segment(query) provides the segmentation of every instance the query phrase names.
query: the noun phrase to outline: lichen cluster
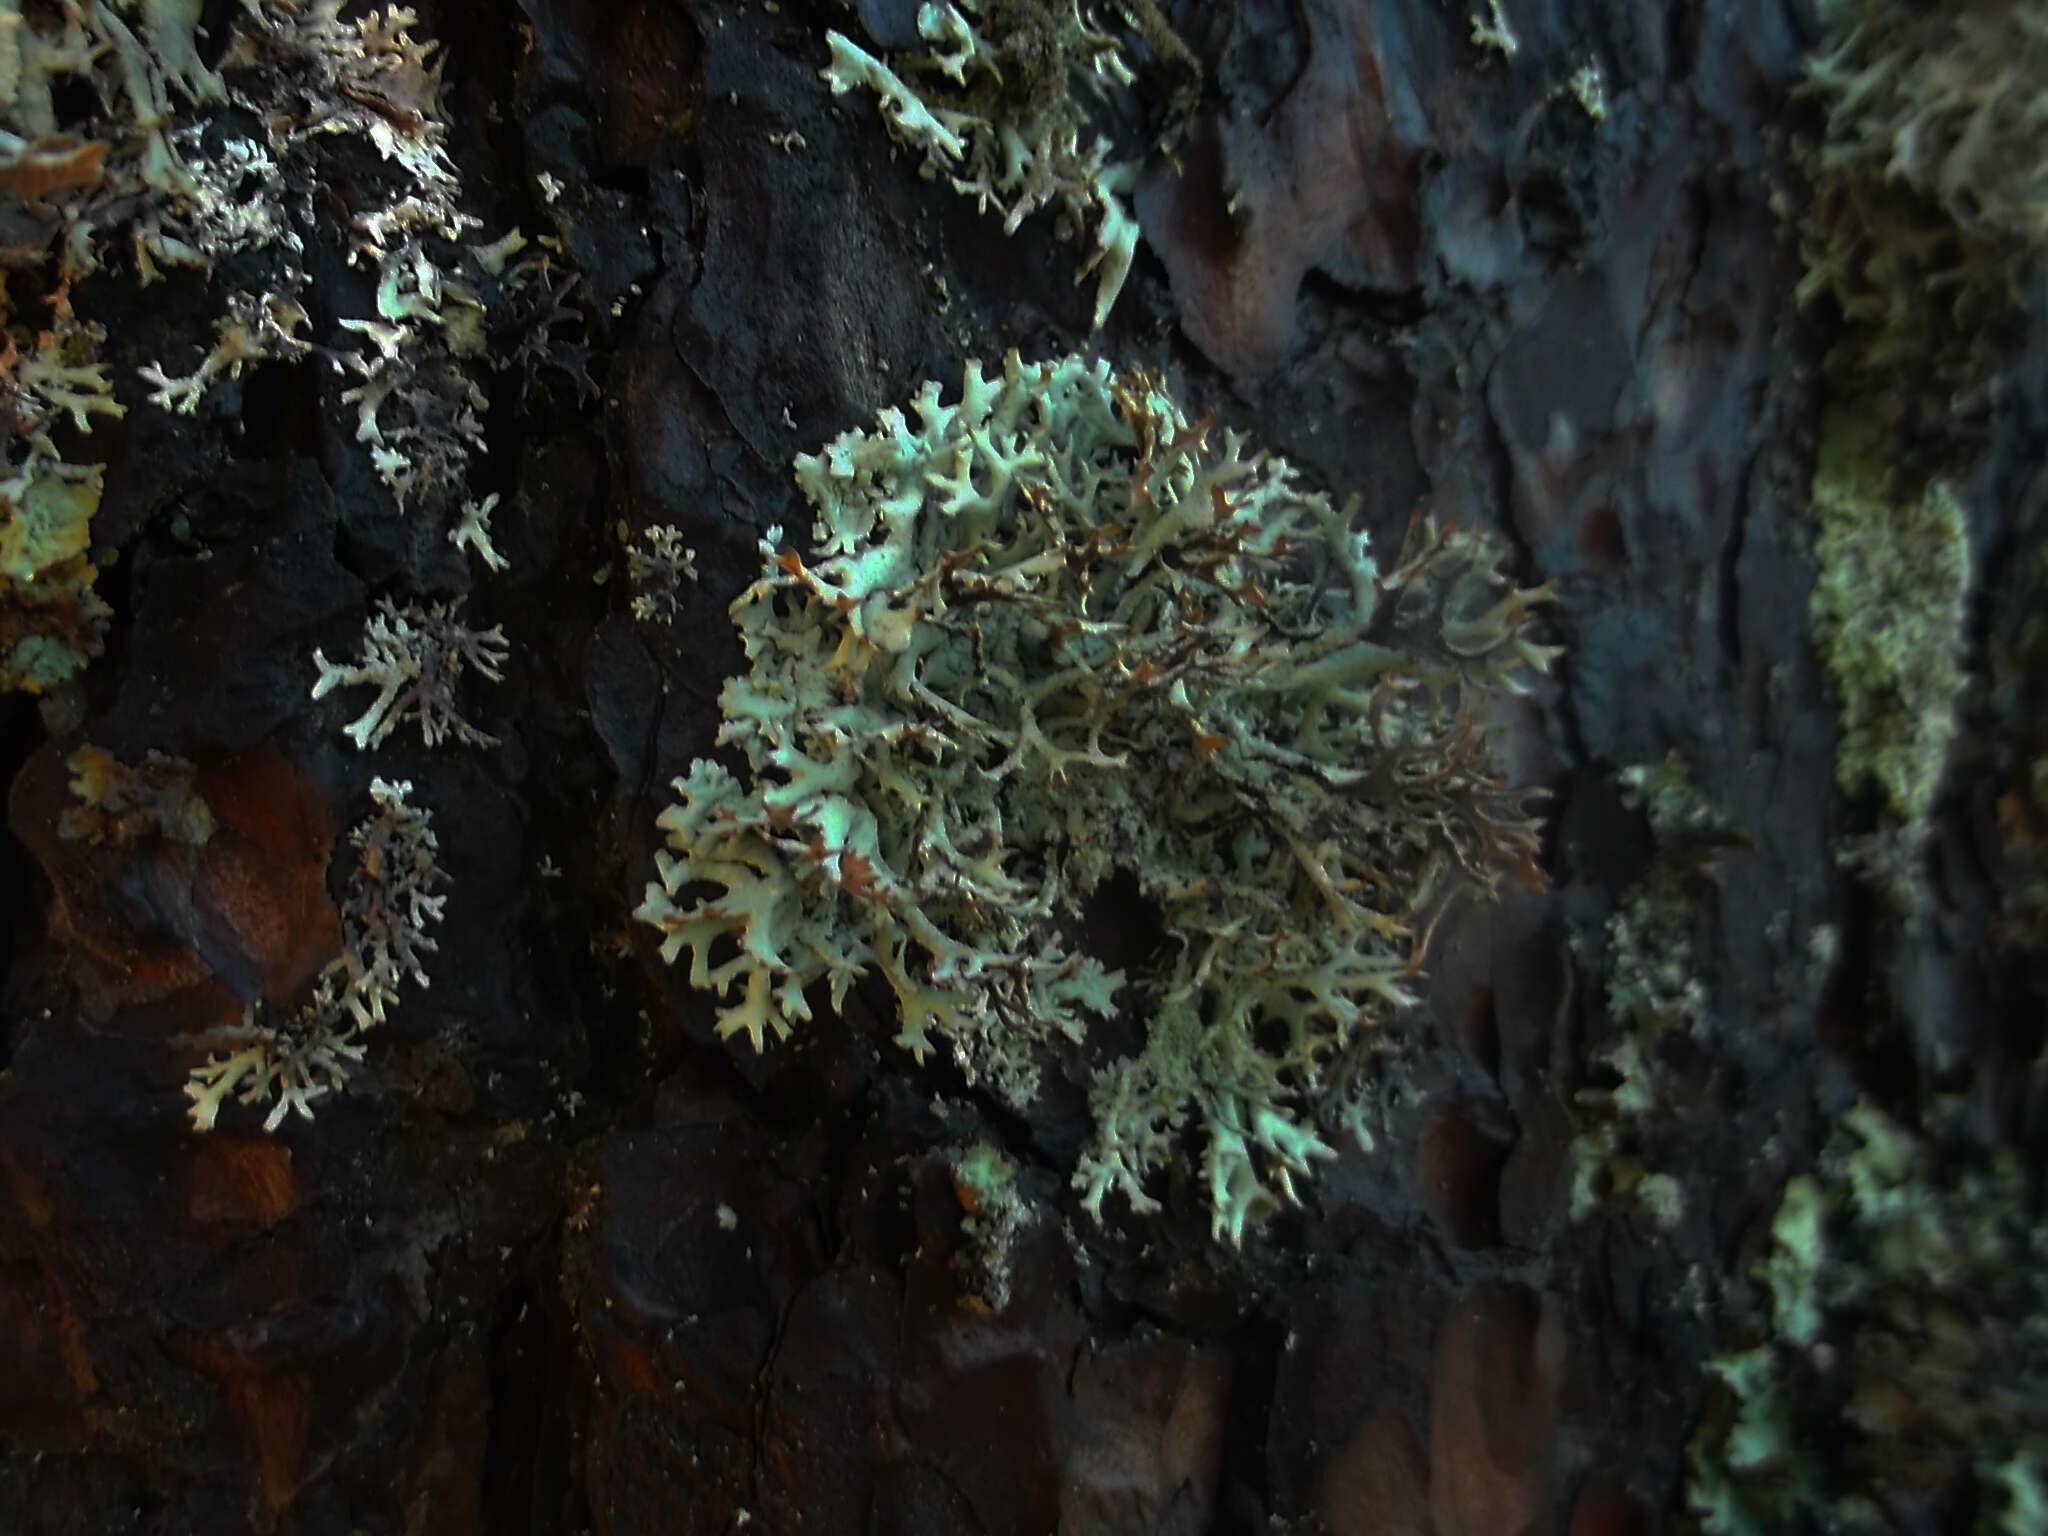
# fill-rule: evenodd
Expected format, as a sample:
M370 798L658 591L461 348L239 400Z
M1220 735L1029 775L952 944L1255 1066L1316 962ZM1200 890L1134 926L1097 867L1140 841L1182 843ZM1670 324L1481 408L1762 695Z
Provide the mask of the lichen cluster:
M448 879L437 863L438 843L429 812L407 801L413 785L374 779L370 788L375 810L349 834L355 854L342 910L343 954L322 973L309 1000L283 1018L262 1004L251 1004L239 1025L209 1032L205 1044L223 1050L192 1070L186 1086L194 1128L211 1131L229 1099L244 1105L272 1104L262 1128L273 1132L291 1112L311 1119L315 1101L345 1085L364 1052L361 1035L386 1021L406 981L427 987L426 957L438 947L429 930L441 920L446 899L439 889Z
M681 610L681 586L684 581L696 582L695 550L686 546L683 531L671 525L656 525L642 529L637 538L627 540L625 524L621 523L619 531L625 547L627 577L631 588L630 613L641 622L672 623Z
M61 683L102 650L110 610L93 589L98 572L91 558L91 522L98 509L104 481L102 466L66 462L52 433L67 416L78 432L89 432L95 416L121 414L103 369L92 359L93 336L76 322L31 337L9 322L4 272L0 275L0 432L4 432L4 461L0 461L0 691L43 692Z
M1074 91L1102 92L1133 82L1115 37L1092 22L1074 0L933 0L918 10L917 28L926 47L879 58L837 31L826 34L831 59L823 75L835 94L858 89L874 94L892 137L921 156L925 176L945 176L957 191L1003 213L1008 234L1041 208L1056 207L1069 238L1094 225L1095 246L1079 277L1099 272L1092 326L1101 327L1128 275L1140 230L1123 203L1132 185L1132 167L1109 164L1110 141L1093 129ZM1154 24L1145 34L1155 47L1178 44L1150 12Z
M1825 169L1873 168L1937 202L1953 221L1966 228L2048 247L2048 163L2038 154L2012 154L2019 146L2038 146L2048 129L2048 5L2029 0L1958 6L1919 6L1888 0L1824 0L1822 11L1829 42L1808 64L1807 80L1830 104L1830 128L1821 163Z
M486 246L463 243L477 226L447 153L434 45L414 37L414 13L396 5L343 18L341 0L251 0L221 18L214 64L201 58L200 6L181 0L0 0L0 194L6 194L6 237L0 245L0 427L7 443L0 478L0 689L44 690L71 676L101 649L109 612L93 590L90 525L101 495L101 471L57 432L67 419L78 436L122 413L105 325L74 308L82 280L105 268L140 283L210 284L213 319L181 349L131 365L151 405L190 415L251 364L319 357L348 380L339 402L354 411L354 435L399 504L442 520L461 516L486 404L478 379L491 358L511 353L531 371L548 349L562 294L549 251L528 252L516 231ZM317 251L337 253L368 279L360 306L336 283L315 299L308 271ZM339 310L329 335L311 335L312 314Z
M1029 366L1012 354L996 378L970 362L955 401L928 382L911 403L797 461L797 481L817 515L811 561L769 539L764 573L732 606L749 667L725 685L721 742L745 757L745 777L704 758L675 783L680 800L658 819L669 843L637 915L720 1003L718 1032L763 1046L812 1017L811 990L837 1010L866 975L886 986L898 1044L920 1058L939 1048L1011 1106L1028 1106L1050 1061L1079 1071L1104 1020L1135 1019L1143 1045L1093 1073L1094 1140L1075 1177L1091 1213L1119 1193L1141 1212L1159 1208L1148 1184L1178 1158L1184 1130L1198 1142L1215 1231L1235 1241L1332 1150L1317 1127L1346 1118L1329 1064L1354 1037L1408 1004L1433 925L1456 890L1538 878L1529 797L1495 775L1481 718L1491 701L1552 661L1530 632L1545 591L1516 589L1483 536L1418 523L1398 561L1380 568L1351 517L1235 434L1190 421L1153 379L1073 356ZM1123 880L1164 930L1158 954L1124 974L1090 952L1089 900Z
M1837 781L1851 794L1873 784L1902 825L1918 825L1930 811L1957 727L1957 710L1964 691L1965 621L1972 574L1967 521L1952 487L1937 481L1916 494L1904 491L1888 461L1891 447L1880 426L1838 409L1825 418L1812 489L1817 577L1810 602L1814 637L1840 700L1841 738L1837 754Z
M372 686L379 691L368 707L344 730L360 750L383 743L404 720L416 720L424 743L430 748L450 737L478 747L496 745L497 738L473 726L460 712L460 682L472 670L493 681L499 680L510 649L499 626L477 633L458 620L454 603L422 608L412 603L401 607L384 598L364 626L362 659L355 663L332 663L316 648L313 659L320 672L310 696L317 701L338 687Z
M1587 1052L1601 1080L1576 1091L1570 1210L1575 1222L1631 1200L1660 1228L1677 1227L1687 1205L1683 1170L1668 1159L1669 1137L1683 1123L1684 1105L1665 1058L1674 1040L1705 1038L1713 1023L1696 944L1701 906L1713 868L1722 855L1749 842L1724 811L1701 794L1684 757L1674 751L1660 761L1629 765L1618 776L1622 801L1649 823L1657 854L1640 879L1621 892L1606 923L1597 957L1606 974L1606 1038ZM1573 946L1591 960L1596 947L1586 935Z
M1825 109L1825 125L1813 158L1813 188L1801 220L1802 299L1828 296L1847 325L1828 362L1831 374L1858 390L1882 383L1868 375L1896 368L1928 408L1928 431L1956 431L1955 415L1981 415L1984 387L2008 346L2022 272L2048 250L2048 171L2038 150L2048 114L2048 8L2041 0L2005 0L1978 6L1907 5L1888 0L1831 0L1822 6L1823 44L1808 62L1803 90Z
M2048 100L2048 3L2018 0L1973 7L1912 6L1868 0L1832 0L1822 7L1822 45L1808 62L1803 92L1825 110L1811 162L1812 194L1800 223L1803 301L1826 300L1838 325L1823 366L1825 404L1811 489L1817 574L1810 609L1815 647L1840 699L1839 783L1852 795L1874 787L1881 810L1876 830L1843 846L1843 860L1882 892L1894 913L1914 921L1923 908L1922 846L1965 694L1965 628L1973 578L1967 489L1982 451L1997 383L2018 334L2020 282L2048 249L2048 180L2038 148Z
M1857 1534L1933 1528L2032 1536L2048 1522L2048 1294L2044 1287L2044 1240L2027 1169L2010 1149L1988 1154L1959 1134L1961 1116L1936 1114L1949 1130L1920 1136L1866 1100L1844 1112L1814 1172L1789 1181L1772 1226L1772 1246L1756 1273L1769 1302L1769 1332L1710 1361L1719 1388L1689 1450L1688 1503L1711 1536L1738 1536L1813 1526ZM1975 1512L1963 1523L1931 1519L1942 1510Z

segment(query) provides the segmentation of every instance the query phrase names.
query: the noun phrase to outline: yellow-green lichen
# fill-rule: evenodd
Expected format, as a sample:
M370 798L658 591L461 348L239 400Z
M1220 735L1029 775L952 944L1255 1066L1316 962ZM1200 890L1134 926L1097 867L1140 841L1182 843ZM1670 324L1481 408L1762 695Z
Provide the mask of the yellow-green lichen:
M1909 490L1891 464L1892 443L1883 425L1838 406L1824 418L1812 489L1816 578L1809 603L1815 644L1841 704L1837 780L1851 794L1873 785L1901 823L1916 824L1930 811L1957 727L1957 707L1966 681L1963 669L1964 624L1972 574L1967 518L1954 490L1940 482Z
M1902 1530L1892 1512L1912 1508L1974 1509L1974 1536L2039 1531L2039 1467L2048 1456L2048 1329L2044 1329L2044 1229L2035 1210L2033 1182L2017 1155L1972 1146L1952 1105L1937 1109L1938 1134L1919 1131L1861 1100L1842 1114L1813 1171L1790 1179L1771 1225L1772 1252L1756 1269L1769 1300L1760 1341L1723 1352L1706 1366L1718 1384L1689 1450L1688 1505L1708 1533L1766 1532L1794 1528L1801 1518L1828 1529L1875 1533Z
M77 432L88 433L100 418L121 416L103 369L89 360L97 334L72 320L31 337L24 326L8 325L5 284L0 284L0 418L10 427L0 457L0 691L41 693L73 677L101 648L109 611L93 589L97 571L90 559L91 524L103 493L101 466L65 463L52 435L66 418Z

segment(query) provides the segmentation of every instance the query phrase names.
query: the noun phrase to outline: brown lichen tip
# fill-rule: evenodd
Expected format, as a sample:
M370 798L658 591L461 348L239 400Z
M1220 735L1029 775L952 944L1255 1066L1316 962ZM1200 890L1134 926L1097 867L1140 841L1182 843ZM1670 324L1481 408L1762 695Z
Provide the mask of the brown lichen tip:
M1552 662L1532 630L1545 591L1516 589L1492 540L1420 521L1391 569L1374 562L1347 509L1299 486L1291 466L1184 414L1152 378L1072 356L1028 366L1012 354L994 379L970 362L957 401L927 383L910 405L797 460L796 479L819 516L809 560L764 540L762 576L732 606L749 665L724 688L722 742L745 755L747 779L708 759L693 764L659 823L669 842L636 916L660 932L665 960L689 953L691 982L724 998L718 1029L762 1047L808 1019L814 983L838 1006L857 976L878 972L896 998L897 1042L919 1059L936 1048L1014 1107L1032 1100L1048 1052L1078 1053L1096 1022L1128 1012L1143 1022L1143 1049L1095 1074L1095 1138L1075 1178L1092 1213L1114 1192L1143 1212L1187 1125L1202 1139L1215 1233L1234 1242L1332 1150L1316 1127L1357 1120L1331 1062L1357 1034L1405 1007L1433 925L1453 891L1540 877L1529 797L1492 770L1479 706ZM1088 952L1083 909L1113 879L1133 881L1167 938L1158 960L1127 976Z

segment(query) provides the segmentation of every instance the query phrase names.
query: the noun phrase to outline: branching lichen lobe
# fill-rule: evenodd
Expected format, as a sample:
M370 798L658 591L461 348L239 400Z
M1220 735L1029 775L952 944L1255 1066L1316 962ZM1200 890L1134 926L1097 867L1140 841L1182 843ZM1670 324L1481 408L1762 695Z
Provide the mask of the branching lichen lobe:
M1546 591L1516 589L1481 536L1419 523L1394 567L1377 566L1345 509L1298 487L1291 467L1185 415L1151 378L1075 357L1029 366L1012 354L996 379L970 362L955 403L928 382L911 404L797 462L797 480L818 515L813 559L764 541L765 572L732 607L750 665L724 689L722 742L745 755L747 781L708 758L692 765L659 823L669 841L637 916L662 932L664 959L689 954L690 982L723 998L718 1031L764 1046L812 1016L807 991L820 983L835 1009L861 974L879 973L895 997L898 1043L919 1058L939 1047L1011 1106L1029 1105L1051 1057L1079 1060L1093 1024L1127 1010L1143 1023L1144 1047L1094 1073L1095 1138L1075 1177L1091 1212L1119 1192L1141 1212L1191 1118L1202 1142L1215 1232L1235 1242L1332 1149L1315 1127L1345 1117L1324 1069L1354 1035L1407 1005L1434 921L1456 889L1538 877L1529 799L1496 776L1474 706L1550 664L1530 630ZM1134 880L1170 935L1169 956L1142 976L1111 971L1074 940L1088 897L1118 875Z

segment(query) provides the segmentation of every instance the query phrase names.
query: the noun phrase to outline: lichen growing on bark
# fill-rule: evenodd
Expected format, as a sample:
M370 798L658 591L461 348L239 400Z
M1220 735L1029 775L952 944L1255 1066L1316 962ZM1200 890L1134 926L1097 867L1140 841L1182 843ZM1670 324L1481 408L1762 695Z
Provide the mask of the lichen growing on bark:
M1353 1037L1408 1005L1434 922L1457 889L1539 880L1530 797L1495 774L1480 711L1552 661L1531 630L1545 591L1516 588L1489 538L1421 523L1390 566L1374 561L1348 510L1300 486L1292 467L1183 412L1152 378L1074 356L1029 366L1012 354L995 378L969 363L957 401L928 382L911 403L797 461L797 480L818 516L812 560L766 540L764 574L732 606L749 667L725 685L721 741L745 754L745 778L706 758L675 783L681 800L659 818L669 844L637 917L661 931L664 959L689 955L690 982L722 997L718 1029L762 1047L811 1018L813 986L836 1010L862 975L879 974L893 995L897 1042L920 1059L939 1048L1012 1107L1030 1105L1049 1060L1080 1067L1099 1023L1126 1014L1142 1023L1142 1048L1093 1072L1094 1140L1075 1177L1091 1212L1119 1194L1141 1213L1159 1207L1147 1185L1176 1158L1184 1130L1200 1143L1215 1232L1235 1242L1332 1151L1316 1127L1343 1119L1328 1069ZM1128 976L1093 957L1081 927L1089 898L1119 879L1133 883L1167 935L1164 956Z

